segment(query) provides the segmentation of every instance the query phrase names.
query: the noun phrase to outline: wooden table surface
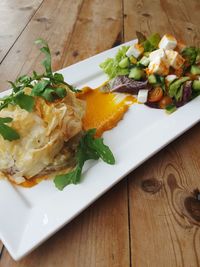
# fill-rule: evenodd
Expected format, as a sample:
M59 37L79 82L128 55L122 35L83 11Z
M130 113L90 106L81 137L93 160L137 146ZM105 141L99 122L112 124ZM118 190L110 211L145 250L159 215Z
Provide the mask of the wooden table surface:
M198 188L200 188L200 123L169 145L130 174L69 224L25 258L18 262L14 262L0 242L0 267L126 267L130 266L137 267L149 266L154 267L189 267L200 266L200 202L198 198ZM191 44L200 46L200 0L192 0L100 0L0 0L0 91L4 90L9 87L5 80L13 80L20 74L30 73L34 69L40 71L41 56L34 44L35 38L42 37L48 41L53 54L53 69L57 70L134 38L136 29L148 35L153 32L166 33L171 33Z

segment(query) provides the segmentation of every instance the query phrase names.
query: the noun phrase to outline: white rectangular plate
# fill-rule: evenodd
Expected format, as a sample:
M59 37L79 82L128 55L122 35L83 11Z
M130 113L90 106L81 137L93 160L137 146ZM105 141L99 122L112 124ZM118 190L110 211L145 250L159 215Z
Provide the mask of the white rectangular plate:
M14 186L6 181L0 181L0 209L1 213L0 224L0 238L14 259L18 260L34 249L70 221L115 184L151 156L195 124L200 120L200 98L198 97L186 105L178 109L175 113L168 115L162 110L151 109L143 105L136 104L132 105L122 121L112 130L104 133L105 143L109 145L113 152L116 158L116 165L112 166L106 164L100 161L88 164L83 174L82 184L77 185L71 185L67 187L62 191L58 191L54 186L53 181L44 181L32 188L23 188ZM114 48L71 66L60 71L65 77L66 81L75 85L80 88L85 85L96 87L106 80L106 77L99 68L99 64L107 58L114 56L119 47ZM133 43L133 41L126 44Z

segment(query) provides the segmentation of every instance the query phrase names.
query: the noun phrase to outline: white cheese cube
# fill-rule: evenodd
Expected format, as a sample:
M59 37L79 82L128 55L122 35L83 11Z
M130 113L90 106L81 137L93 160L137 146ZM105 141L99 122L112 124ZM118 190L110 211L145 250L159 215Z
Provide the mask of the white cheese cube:
M162 59L166 59L166 55L164 49L158 49L154 51L149 54L149 57L150 61L156 60L158 58Z
M171 66L175 69L178 69L184 64L185 60L177 51L169 50L164 51L166 52L167 59L170 66Z
M127 57L134 56L136 58L138 58L144 51L144 49L142 45L140 44L136 44L138 43L134 44L131 46L130 47L127 51L126 54Z
M141 103L142 104L147 102L148 96L148 90L146 89L141 89L143 90L139 90L137 98L138 103Z
M178 78L176 75L172 74L171 75L167 75L165 78L165 80L168 87L170 83L174 81L174 80Z
M169 49L174 49L177 45L177 41L174 36L173 36L169 34L165 34L160 41L158 46L160 47L158 48Z
M163 75L168 75L169 71L169 65L167 61L160 58L156 58L155 60L151 61L148 67L148 74L154 74L152 73L156 74Z

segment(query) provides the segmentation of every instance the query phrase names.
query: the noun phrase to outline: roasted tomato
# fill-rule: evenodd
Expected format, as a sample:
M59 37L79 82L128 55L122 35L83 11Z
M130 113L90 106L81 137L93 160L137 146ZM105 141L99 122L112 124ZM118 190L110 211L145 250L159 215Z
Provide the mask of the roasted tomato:
M148 102L157 102L161 100L163 96L163 91L161 87L157 87L153 88L153 89L149 91L148 98Z

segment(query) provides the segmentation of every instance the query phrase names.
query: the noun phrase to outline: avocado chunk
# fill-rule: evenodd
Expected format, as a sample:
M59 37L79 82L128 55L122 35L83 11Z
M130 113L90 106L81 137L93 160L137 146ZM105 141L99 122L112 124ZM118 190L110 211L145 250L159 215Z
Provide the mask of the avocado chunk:
M198 91L200 91L200 81L198 80L194 80L192 86L193 90Z
M123 68L127 68L129 65L129 59L127 57L123 59L119 62L119 67Z
M200 67L196 65L192 65L191 68L191 74L195 75L199 75L200 73Z
M129 78L133 78L135 80L141 80L145 75L144 71L141 69L137 67L135 67L131 69L129 74Z
M148 76L148 80L150 84L156 84L157 83L157 79L155 75L153 74L152 74Z
M189 80L189 77L183 77L181 78L177 80L176 80L170 84L169 89L169 96L172 97L173 97L177 98L180 92L180 90L179 90L182 84L188 80Z

